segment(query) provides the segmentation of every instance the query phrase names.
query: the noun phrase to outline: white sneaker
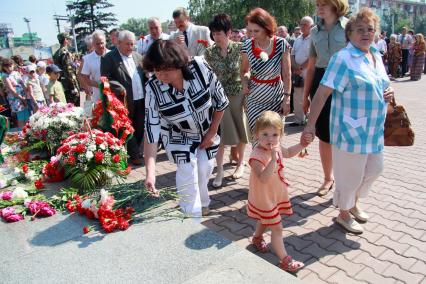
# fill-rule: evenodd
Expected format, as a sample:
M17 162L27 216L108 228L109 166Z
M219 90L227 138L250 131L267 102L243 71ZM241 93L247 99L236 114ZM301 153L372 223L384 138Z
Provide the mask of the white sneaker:
M357 234L359 234L363 233L364 230L362 226L354 219L350 217L347 221L340 217L340 215L339 215L336 220L336 222L349 232Z
M364 223L368 221L369 217L369 216L366 212L361 209L355 207L351 209L350 212L356 219L357 220Z

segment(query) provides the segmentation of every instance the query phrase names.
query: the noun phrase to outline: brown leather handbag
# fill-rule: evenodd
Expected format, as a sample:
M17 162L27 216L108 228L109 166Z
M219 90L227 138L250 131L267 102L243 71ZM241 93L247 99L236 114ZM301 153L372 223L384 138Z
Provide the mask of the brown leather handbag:
M385 146L413 146L414 142L415 135L413 129L411 128L411 124L406 112L402 105L397 105L394 98L393 98L391 102L389 103L385 122L384 129L384 142Z

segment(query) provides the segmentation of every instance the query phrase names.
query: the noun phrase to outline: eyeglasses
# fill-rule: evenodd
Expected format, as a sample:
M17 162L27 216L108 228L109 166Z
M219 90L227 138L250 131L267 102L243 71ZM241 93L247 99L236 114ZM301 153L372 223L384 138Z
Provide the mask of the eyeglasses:
M366 34L366 33L370 34L370 35L375 33L377 31L373 28L358 28L354 30L351 31L355 31L357 33L363 35L361 34Z

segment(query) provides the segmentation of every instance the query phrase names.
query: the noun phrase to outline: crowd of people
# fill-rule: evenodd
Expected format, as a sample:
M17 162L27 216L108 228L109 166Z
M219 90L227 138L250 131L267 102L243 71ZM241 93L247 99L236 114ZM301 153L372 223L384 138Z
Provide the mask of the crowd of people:
M317 23L309 16L303 17L291 36L286 26L279 26L269 12L260 8L252 9L245 19L245 29L234 29L230 15L222 13L214 15L208 26L201 26L191 23L187 9L176 8L172 14L177 30L169 35L162 31L160 20L155 17L148 19L149 35L137 38L131 31L114 29L108 35L112 45L107 50L107 35L102 31L96 31L87 39L90 49L79 64L75 64L73 56L69 50L70 36L64 32L57 36L62 47L53 56L54 64L47 65L31 56L25 66L20 58L2 59L2 83L1 104L11 111L8 115L15 118L17 127L22 128L31 114L41 107L54 102L69 102L79 106L82 91L86 94L85 106L92 107L100 96L98 87L101 75L107 77L115 94L127 107L135 132L127 147L130 164L141 165L145 159L145 184L154 196L159 194L156 188L156 155L161 144L170 161L176 164L176 187L180 196L179 205L182 212L195 216L208 215L210 202L208 184L216 162L216 175L212 183L215 188L222 187L224 175L223 167L225 147L231 146L229 161L236 161L236 168L231 177L237 179L242 177L248 164L250 177L247 214L258 221L251 243L262 253L269 249L262 235L268 227L271 231L272 248L279 259L281 268L292 273L305 266L287 254L283 242L281 215L293 214L288 192L288 182L284 175L284 159L299 155L317 136L324 178L317 191L318 196L324 196L334 187L333 203L340 211L336 222L349 232L363 233L362 223L368 221L368 215L359 205L358 199L367 196L369 189L383 170L384 123L388 101L394 98L390 80L409 74L412 80L419 80L425 68L425 42L423 36L403 28L400 35L391 35L388 41L385 32L380 33L380 20L371 9L363 8L348 20L348 0L316 0ZM298 144L285 148L283 118L293 110L294 122L289 126L305 126ZM253 150L247 163L244 154L249 142Z

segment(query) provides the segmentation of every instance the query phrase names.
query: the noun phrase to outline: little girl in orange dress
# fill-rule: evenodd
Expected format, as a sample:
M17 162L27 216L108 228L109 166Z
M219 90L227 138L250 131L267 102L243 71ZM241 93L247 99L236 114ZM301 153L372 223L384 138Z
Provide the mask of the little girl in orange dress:
M273 250L280 260L279 266L284 270L290 272L296 272L305 265L301 262L293 260L287 253L284 246L282 230L281 215L290 215L293 213L288 194L288 183L283 174L284 167L283 162L283 158L289 158L295 156L302 150L312 141L312 137L303 137L302 142L289 148L285 148L280 145L280 141L283 135L284 126L281 118L278 113L271 111L264 111L257 120L254 129L254 136L258 143L253 150L250 157L249 162L251 169L249 185L249 190L247 210L248 216L258 220L252 241L253 245L261 252L269 251L267 245L263 238L263 234L268 227L271 231L271 242Z

